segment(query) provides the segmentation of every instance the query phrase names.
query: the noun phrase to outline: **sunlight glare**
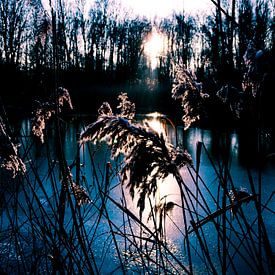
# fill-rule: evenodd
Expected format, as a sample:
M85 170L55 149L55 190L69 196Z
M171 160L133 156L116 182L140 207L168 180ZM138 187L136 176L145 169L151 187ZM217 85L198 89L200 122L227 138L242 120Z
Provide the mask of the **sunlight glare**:
M162 33L157 31L155 27L147 36L144 41L144 53L145 55L148 59L151 68L154 69L157 67L159 59L162 56L167 52L167 37Z
M160 135L163 135L163 137L166 137L166 129L165 124L162 119L163 115L157 112L156 112L145 115L149 118L144 120L144 123L147 123L151 129Z
M158 120L154 118L152 119L147 121L147 122L150 127L151 128L156 132L159 134L164 134L165 132L164 128L161 122Z

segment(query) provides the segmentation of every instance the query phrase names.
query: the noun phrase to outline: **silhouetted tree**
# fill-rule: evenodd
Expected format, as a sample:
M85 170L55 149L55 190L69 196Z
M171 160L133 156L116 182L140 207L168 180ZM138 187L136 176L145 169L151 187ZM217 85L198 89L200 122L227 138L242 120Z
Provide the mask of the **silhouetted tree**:
M28 43L29 28L31 27L32 22L28 20L28 17L31 16L32 10L32 6L28 4L28 0L2 0L0 3L0 43L2 55L4 57L4 61L7 63L19 65L20 62L22 62L21 58L22 58L23 51L26 47L26 43Z

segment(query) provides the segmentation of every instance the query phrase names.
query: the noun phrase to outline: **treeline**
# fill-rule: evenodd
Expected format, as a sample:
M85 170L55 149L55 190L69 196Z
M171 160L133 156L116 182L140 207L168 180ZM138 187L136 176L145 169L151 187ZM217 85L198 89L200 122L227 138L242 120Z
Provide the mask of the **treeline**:
M234 0L230 1L218 0L208 0L214 4L210 15L189 16L183 12L176 13L171 17L154 22L142 17L134 16L126 10L115 0L96 0L91 4L84 0L2 0L0 4L0 59L2 76L9 75L12 71L23 83L26 73L35 85L36 92L45 88L50 82L53 87L56 81L77 76L79 80L88 80L98 82L121 82L140 79L144 76L144 71L148 70L148 60L144 54L144 40L154 27L167 36L167 50L164 55L160 55L157 69L158 81L166 83L172 83L174 75L173 64L183 64L196 72L199 79L205 83L205 87L208 93L215 93L224 85L229 83L237 87L241 85L243 74L247 68L243 59L248 47L274 57L274 38L275 34L274 19L274 11L270 1ZM271 59L266 63L272 64Z
M110 1L96 1L92 6L88 6L88 1L77 0L73 1L58 0L54 1L2 0L0 14L1 22L1 33L0 37L1 53L1 64L13 64L25 70L34 70L38 72L45 70L79 70L99 73L105 71L127 73L130 77L135 74L142 51L142 41L151 28L151 24L148 20L139 18L132 18L122 11L120 6Z

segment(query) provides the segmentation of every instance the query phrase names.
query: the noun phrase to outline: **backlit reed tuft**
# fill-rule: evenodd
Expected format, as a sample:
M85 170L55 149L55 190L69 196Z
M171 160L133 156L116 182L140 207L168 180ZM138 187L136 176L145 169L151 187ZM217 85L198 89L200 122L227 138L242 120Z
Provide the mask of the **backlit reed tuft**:
M59 87L56 92L54 96L47 102L38 102L39 107L35 110L34 115L32 130L33 134L39 138L42 143L44 143L44 131L46 127L46 123L56 112L57 107L60 113L61 111L61 106L62 108L66 102L71 110L73 108L70 96L68 90L62 87Z
M183 108L184 112L184 116L182 118L186 130L195 122L199 120L203 110L203 100L210 95L202 93L202 87L201 83L197 82L195 75L193 74L182 65L177 65L175 68L175 80L172 90L172 98L181 100L181 104Z
M126 185L129 189L131 197L134 198L136 192L140 195L137 204L140 210L140 216L145 208L145 197L151 195L155 195L157 188L157 181L166 178L175 169L192 162L190 155L185 151L177 150L172 144L168 143L162 135L155 132L147 125L142 126L138 123L131 121L134 116L134 104L130 103L126 94L123 94L118 97L119 103L119 113L113 114L110 105L105 103L100 107L98 120L91 124L85 129L81 135L80 141L83 142L89 141L96 142L105 140L111 148L112 157L116 157L122 153L124 155L123 166L120 172L121 182ZM102 112L106 109L106 113Z
M0 116L0 166L12 172L14 178L18 173L25 173L26 171L26 167L24 163L18 154L18 149L19 145L13 143L10 137L7 133L2 119Z

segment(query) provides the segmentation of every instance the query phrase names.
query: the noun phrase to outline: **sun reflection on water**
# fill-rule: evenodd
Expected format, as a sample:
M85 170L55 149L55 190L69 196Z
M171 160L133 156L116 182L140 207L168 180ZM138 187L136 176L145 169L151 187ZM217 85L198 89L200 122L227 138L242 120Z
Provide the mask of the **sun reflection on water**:
M153 112L155 113L150 113L146 115L146 119L144 119L143 123L148 125L151 129L160 135L161 135L165 138L167 138L167 125L165 120L165 116L157 112Z

